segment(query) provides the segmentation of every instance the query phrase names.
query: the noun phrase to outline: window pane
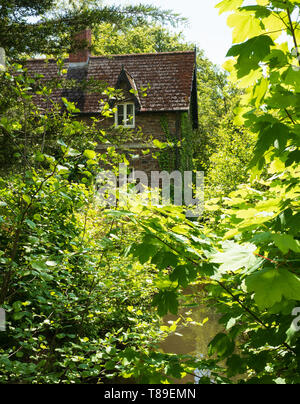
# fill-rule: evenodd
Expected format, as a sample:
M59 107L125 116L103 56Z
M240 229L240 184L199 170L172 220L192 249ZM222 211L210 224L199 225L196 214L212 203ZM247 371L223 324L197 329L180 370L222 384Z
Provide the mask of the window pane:
M131 125L133 124L133 120L134 108L133 104L127 104L127 125Z
M127 107L127 115L133 116L133 104L128 104Z
M118 109L117 115L118 114L117 124L119 125L123 125L124 119L124 105L118 105L117 109Z

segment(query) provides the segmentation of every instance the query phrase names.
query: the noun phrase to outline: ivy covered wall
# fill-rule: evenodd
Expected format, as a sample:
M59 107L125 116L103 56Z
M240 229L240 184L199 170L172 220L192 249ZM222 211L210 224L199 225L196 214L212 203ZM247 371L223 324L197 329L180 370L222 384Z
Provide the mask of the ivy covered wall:
M165 147L159 151L158 158L160 169L170 172L177 170L181 171L181 172L193 170L193 157L195 145L196 130L193 129L189 114L185 112L186 113L177 113L176 128L175 132L172 132L169 127L169 123L165 115L161 119L161 123L165 137L166 148Z

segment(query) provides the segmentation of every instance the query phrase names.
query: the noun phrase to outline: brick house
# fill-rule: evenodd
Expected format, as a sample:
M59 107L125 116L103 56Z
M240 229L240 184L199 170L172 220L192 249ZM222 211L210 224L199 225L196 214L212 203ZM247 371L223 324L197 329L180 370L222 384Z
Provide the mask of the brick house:
M83 81L96 80L105 83L110 87L122 90L124 97L114 105L116 110L114 118L107 118L103 124L104 128L120 126L126 127L137 134L141 129L145 137L150 136L161 141L166 141L166 136L162 124L162 119L167 123L168 129L173 138L181 139L183 135L181 125L182 114L187 114L193 130L198 128L198 114L196 64L196 51L173 52L159 53L104 56L91 56L89 49L91 42L91 31L87 29L78 35L78 40L85 44L84 48L74 52L65 61L66 79L72 79L79 82ZM57 103L64 97L75 103L79 110L78 119L88 120L94 116L101 116L101 105L98 101L103 100L103 94L87 92L79 88L66 90L55 90L51 96ZM134 168L147 171L160 169L158 161L152 158L151 154L144 156L141 150L150 147L146 142L139 140L138 135L134 142L125 143L123 148L131 148L139 157L132 163ZM46 80L55 79L58 75L58 68L55 60L47 60L38 59L29 61L25 64L29 74L42 74ZM43 108L47 108L37 97L36 102ZM142 97L143 88L147 88L147 97ZM105 145L99 145L99 150L105 152Z

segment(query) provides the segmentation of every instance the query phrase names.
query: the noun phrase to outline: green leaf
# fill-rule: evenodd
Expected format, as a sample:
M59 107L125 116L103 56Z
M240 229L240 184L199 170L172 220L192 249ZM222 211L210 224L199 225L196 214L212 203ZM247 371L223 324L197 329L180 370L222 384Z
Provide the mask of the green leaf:
M233 43L242 42L249 38L253 37L258 34L262 33L262 28L259 19L257 19L250 13L243 11L242 12L238 12L229 16L227 20L227 24L234 29L232 36Z
M162 316L166 315L169 312L175 315L177 314L178 310L179 303L178 302L178 296L176 292L175 291L161 290L158 294L154 296L153 301L153 305L158 307L158 315Z
M298 92L300 92L300 82L299 75L300 75L299 71L290 66L287 70L283 75L282 77L286 85L287 84L293 86L295 91Z
M22 319L25 315L25 313L19 312L18 313L14 313L13 315L13 319L15 320L19 320Z
M38 271L44 271L46 268L46 266L44 262L38 261L35 261L31 262L31 264L32 268L37 270Z
M147 262L150 258L154 256L161 247L161 243L156 239L150 235L145 235L142 243L137 245L132 248L130 252L135 256L138 257L139 261L143 264Z
M77 150L70 148L67 153L67 156L70 157L76 157L80 155L82 155L80 154L82 153Z
M155 265L160 269L164 269L168 267L174 267L178 264L179 256L174 254L173 252L169 251L159 250L153 257L151 261L151 263Z
M258 5L254 6L245 6L240 8L240 11L248 11L252 12L255 11L255 16L259 18L261 17L265 17L263 18L270 16L271 12L269 9L261 5Z
M276 147L279 151L283 151L285 147L290 136L290 130L287 126L279 122L268 124L267 121L265 127L261 130L259 134L259 138L254 151L254 156L249 165L254 166L268 150L272 147Z
M32 229L35 229L36 228L36 224L32 221L28 219L25 220L25 221L28 226Z
M121 210L108 210L104 212L106 216L111 216L111 217L120 219L125 217L132 216L130 217L135 216L135 215L136 214L129 211Z
M181 265L176 267L169 277L171 281L177 281L179 285L181 285L184 287L188 286L188 284L196 279L197 275L197 268L194 267L196 266L190 265Z
M292 345L300 334L299 329L294 326L294 324L292 324L288 330L286 331L287 339L286 337L286 342L291 345Z
M88 158L90 160L91 160L95 159L97 155L95 151L91 150L85 150L84 152L84 156Z
M248 292L254 292L254 300L260 309L271 308L276 303L280 302L284 296L287 300L300 300L300 278L298 277L287 269L280 268L276 269L272 268L266 268L246 277L245 284Z
M46 265L50 267L54 267L57 266L57 262L53 261L46 261Z
M235 375L242 374L246 369L246 365L245 360L238 355L234 354L228 358L226 362L227 370L229 378L230 377L237 376Z
M270 52L270 47L274 44L272 40L269 36L265 35L261 35L250 39L243 43L232 46L228 52L226 56L229 57L231 56L238 57L236 66L238 73L238 79L249 74L251 70L255 70L259 68L259 64Z
M64 147L67 148L67 146L65 142L61 139L58 139L57 141L57 145L58 143L59 145Z
M214 338L209 344L208 348L208 352L209 356L212 356L213 354L217 354L221 360L229 356L234 352L235 344L227 335L223 333L218 333Z
M226 330L228 330L232 328L234 325L235 327L236 321L237 323L237 318L233 317L231 318L230 318L226 325Z
M247 269L252 267L259 259L253 254L257 247L251 243L239 244L232 241L227 241L222 244L224 252L217 252L211 256L211 262L221 264L219 268L219 272L224 273L224 272L235 271L239 269L243 268Z
M105 367L105 369L110 370L114 370L116 365L116 364L113 360L109 360L111 361L106 362Z
M160 141L158 139L154 139L153 142L154 147L159 149L163 149L167 147L167 144Z
M292 235L282 233L280 234L276 234L272 235L272 237L276 246L284 253L282 254L287 254L289 250L291 250L297 253L300 253L300 243L299 241L294 239Z
M199 264L197 269L198 269L200 275L208 276L212 276L214 274L215 270L215 265L211 263L203 262L200 264Z
M65 106L68 111L68 112L73 113L79 113L80 111L80 109L76 108L75 104L72 102L70 102L64 97L61 98Z
M223 14L221 13L232 11L236 9L242 5L244 0L223 0L214 7L219 8L219 14Z
M69 173L69 168L66 167L61 165L57 165L56 169L58 174L62 175L65 174Z
M29 205L31 202L31 198L27 195L23 195L23 197L22 197L25 202Z

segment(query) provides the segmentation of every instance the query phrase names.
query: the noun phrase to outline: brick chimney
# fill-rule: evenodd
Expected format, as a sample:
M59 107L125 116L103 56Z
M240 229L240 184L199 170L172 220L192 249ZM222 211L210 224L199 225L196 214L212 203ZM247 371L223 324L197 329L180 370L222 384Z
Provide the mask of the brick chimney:
M88 63L88 62L90 55L90 48L92 40L91 39L92 35L91 33L91 29L87 28L86 29L76 34L74 38L75 47L76 47L73 52L74 53L70 53L69 58L69 63L76 63L74 64L81 63Z

